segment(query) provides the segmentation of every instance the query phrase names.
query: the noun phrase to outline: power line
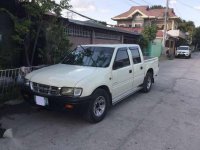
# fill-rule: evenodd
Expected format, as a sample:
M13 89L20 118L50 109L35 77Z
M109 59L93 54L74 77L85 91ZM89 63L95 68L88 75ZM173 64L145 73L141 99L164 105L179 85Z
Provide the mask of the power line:
M100 21L92 18L79 13L73 10L69 9L66 9L69 11L78 15L82 17L93 21L97 23L102 24L103 21ZM106 23L106 25L114 26L114 25Z
M128 0L131 1L133 3L135 3L137 5L142 5L140 3L136 2L133 0Z
M147 0L141 0L148 5L153 5L151 3L146 1ZM128 1L132 1L130 2L135 3L137 5L143 5L135 1L131 0Z
M169 0L166 0L166 5L165 12L164 23L164 27L163 40L163 46L165 47L166 40L167 30L167 19L168 15L167 17L168 12L169 2Z
M181 4L194 10L200 11L197 9L196 9L192 6L179 0L176 0Z
M124 3L130 6L132 6L132 5L129 0L126 2L128 3Z
M182 16L182 12L181 14L177 6L175 4L175 8L179 15Z
M143 2L149 5L153 5L151 3L144 0L142 0Z

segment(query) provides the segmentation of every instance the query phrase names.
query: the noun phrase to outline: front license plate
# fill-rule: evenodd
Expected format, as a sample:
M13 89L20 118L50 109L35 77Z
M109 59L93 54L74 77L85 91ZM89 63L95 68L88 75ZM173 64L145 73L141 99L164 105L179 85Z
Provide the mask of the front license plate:
M48 99L44 97L39 96L35 96L35 101L37 105L44 106L48 105Z

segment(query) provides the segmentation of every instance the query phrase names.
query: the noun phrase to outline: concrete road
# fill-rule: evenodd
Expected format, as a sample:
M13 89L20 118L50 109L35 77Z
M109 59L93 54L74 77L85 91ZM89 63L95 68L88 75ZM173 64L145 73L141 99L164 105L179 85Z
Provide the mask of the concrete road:
M138 93L128 98L124 101L118 104L110 110L106 118L101 122L97 124L90 124L85 121L78 115L66 113L55 112L44 110L35 109L25 105L12 112L12 108L10 108L10 112L4 114L0 121L7 127L13 128L14 134L14 138L10 139L0 139L0 150L86 150L200 150L200 54L194 52L191 59L178 59L162 61L160 64L160 72L150 93L146 94Z

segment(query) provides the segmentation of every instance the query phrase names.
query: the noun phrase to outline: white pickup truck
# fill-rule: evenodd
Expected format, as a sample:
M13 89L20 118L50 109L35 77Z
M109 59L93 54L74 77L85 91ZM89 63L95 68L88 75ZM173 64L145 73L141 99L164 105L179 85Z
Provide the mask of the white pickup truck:
M141 89L145 92L149 92L154 81L154 78L157 74L159 69L158 58L144 58L139 45L133 44L100 44L98 45L81 45L67 55L61 63L43 68L32 72L26 75L24 85L22 89L22 93L24 98L34 104L51 108L72 109L80 105L87 107L86 115L88 120L92 122L99 122L104 118L109 107L124 99L128 96Z

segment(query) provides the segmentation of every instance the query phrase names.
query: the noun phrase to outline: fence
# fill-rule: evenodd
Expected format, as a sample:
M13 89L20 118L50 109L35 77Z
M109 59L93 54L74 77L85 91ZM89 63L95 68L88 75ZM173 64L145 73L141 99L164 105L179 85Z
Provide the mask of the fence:
M20 96L19 85L23 82L23 78L24 78L26 74L34 70L44 67L44 65L42 66L40 66L24 67L12 69L0 70L0 103L2 103L6 101L6 100L15 99L19 97Z

